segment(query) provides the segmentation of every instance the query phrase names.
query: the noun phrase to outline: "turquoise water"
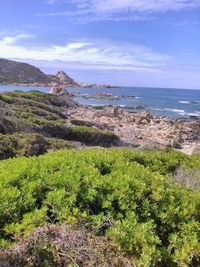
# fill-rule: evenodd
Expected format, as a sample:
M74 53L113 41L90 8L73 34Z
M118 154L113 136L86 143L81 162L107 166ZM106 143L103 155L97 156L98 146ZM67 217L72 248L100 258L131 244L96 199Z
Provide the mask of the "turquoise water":
M126 87L119 88L113 88L109 89L99 88L67 88L67 90L71 92L75 91L80 93L75 98L75 100L82 104L94 105L98 106L101 105L108 105L119 106L123 107L132 112L148 110L154 115L161 116L175 117L177 118L182 117L186 117L195 116L200 118L200 90L178 89L152 88ZM114 95L120 96L120 98L115 100L87 99L81 97L84 95L89 95L94 94L100 92L106 92L111 93ZM25 91L34 90L39 90L44 92L48 92L50 88L42 87L31 87L9 86L0 86L0 92L10 90L21 90ZM139 106L143 106L145 109L133 109Z

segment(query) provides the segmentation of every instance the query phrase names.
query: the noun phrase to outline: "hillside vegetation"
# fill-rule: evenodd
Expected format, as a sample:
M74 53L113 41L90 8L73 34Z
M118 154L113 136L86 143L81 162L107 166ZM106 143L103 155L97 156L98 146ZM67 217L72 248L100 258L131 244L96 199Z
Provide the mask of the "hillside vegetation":
M38 68L34 66L27 63L19 62L2 58L0 58L0 84L21 84L32 85L32 84L44 86L51 86L53 82L54 83L69 85L77 85L77 83L64 72L62 71L58 71L56 75L48 75L43 72Z
M190 171L199 170L200 162L200 156L189 156L176 152L147 151L139 152L123 149L114 148L110 149L65 150L53 152L37 157L9 159L0 161L0 233L1 239L0 266L146 266L200 266L200 188L192 186L195 178L199 184L199 176L187 178ZM177 176L180 170L187 172L186 183L179 183ZM71 244L68 248L67 244Z
M116 146L118 143L118 138L113 133L100 130L99 129L87 126L76 126L70 123L70 119L66 114L67 109L76 105L70 97L70 96L61 97L37 91L24 92L20 91L4 92L0 94L0 159L4 159L17 156L30 156L43 154L51 150L73 147L77 141L87 145L95 145L108 147L115 144Z

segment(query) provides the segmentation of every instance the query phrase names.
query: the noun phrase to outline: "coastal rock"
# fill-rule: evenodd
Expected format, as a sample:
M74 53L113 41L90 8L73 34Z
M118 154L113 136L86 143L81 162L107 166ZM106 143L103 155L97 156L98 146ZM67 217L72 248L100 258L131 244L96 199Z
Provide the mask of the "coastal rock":
M113 110L114 116L120 116L124 114L123 108L122 110L120 107L114 107Z
M76 82L63 71L58 71L56 75L51 75L52 79L59 84L64 85L70 85L74 86L79 85Z
M61 107L76 107L79 105L74 101L73 100L70 95L60 95L55 97L54 96L51 100L51 103L54 105Z
M145 106L139 105L140 106L137 106L134 108L140 110L145 109Z
M103 92L99 92L101 93L89 94L84 94L80 95L81 98L88 99L106 100L115 100L120 99L120 96L111 94L112 93Z
M64 95L68 95L70 94L66 91L65 86L60 86L56 84L54 85L53 86L50 90L50 94L57 95L61 95L66 94Z
M200 144L195 144L197 145L193 148L192 153L193 154L200 154Z
M180 143L176 140L171 140L171 147L177 149L181 149L182 147Z

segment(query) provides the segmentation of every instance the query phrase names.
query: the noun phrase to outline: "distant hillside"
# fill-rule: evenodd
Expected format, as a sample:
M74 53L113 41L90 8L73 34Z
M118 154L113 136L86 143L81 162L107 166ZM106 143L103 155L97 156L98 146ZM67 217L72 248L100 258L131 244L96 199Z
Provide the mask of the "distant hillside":
M33 66L29 64L5 59L0 59L0 84L28 84L45 85L49 86L53 83L56 83L66 85L77 85L77 83L64 72L62 71L57 71L59 72L55 75L48 75L41 71L40 69Z

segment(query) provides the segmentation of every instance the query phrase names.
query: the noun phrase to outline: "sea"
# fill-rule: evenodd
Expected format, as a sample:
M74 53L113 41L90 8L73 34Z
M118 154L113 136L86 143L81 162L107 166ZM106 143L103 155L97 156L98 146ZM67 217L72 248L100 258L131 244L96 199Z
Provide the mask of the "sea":
M101 107L102 106L119 106L131 112L136 112L147 111L151 112L155 116L163 116L177 118L185 118L194 117L200 118L200 90L184 89L151 88L143 87L130 87L108 88L75 88L71 87L66 89L70 92L76 93L74 99L78 102L82 104ZM12 86L0 86L0 92L14 90L20 90L24 91L37 90L44 92L49 92L50 88L44 87L34 87ZM114 98L110 99L106 98L106 99L99 98L99 99L90 98L93 94L103 93L105 92L117 97L115 100Z

